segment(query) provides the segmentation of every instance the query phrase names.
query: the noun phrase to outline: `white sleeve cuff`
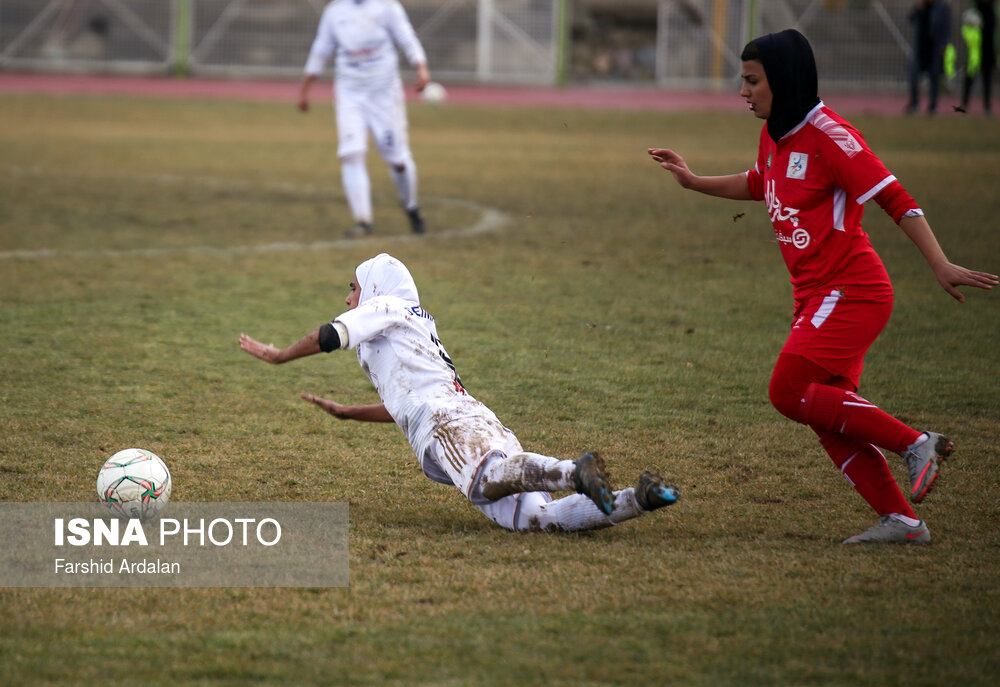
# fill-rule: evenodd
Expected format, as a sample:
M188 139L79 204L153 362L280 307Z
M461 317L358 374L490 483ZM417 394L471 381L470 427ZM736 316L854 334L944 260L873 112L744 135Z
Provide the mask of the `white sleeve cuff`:
M347 327L342 323L336 320L332 322L332 324L338 335L340 340L340 348L347 350L349 340Z

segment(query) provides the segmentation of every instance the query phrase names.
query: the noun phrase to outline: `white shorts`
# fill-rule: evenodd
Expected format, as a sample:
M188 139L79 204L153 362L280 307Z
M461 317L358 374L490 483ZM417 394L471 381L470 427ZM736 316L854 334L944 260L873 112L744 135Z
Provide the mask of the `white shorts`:
M421 466L426 475L434 481L457 486L467 498L489 518L506 529L516 531L530 528L530 517L537 514L545 504L552 501L552 496L546 492L527 492L514 494L492 501L482 496L480 478L487 466L494 460L499 460L524 451L516 436L490 413L481 416L464 418L437 428L424 454Z
M372 91L354 89L335 84L335 105L338 136L338 158L354 154L363 154L367 152L368 134L370 130L377 149L389 165L403 164L410 156L408 137L408 126L404 92L401 81L397 81L388 87Z
M479 478L488 462L497 458L499 452L505 456L524 452L516 436L499 421L487 408L481 415L458 419L436 428L427 444L420 461L424 473L431 479L437 482L457 486L468 499L477 505L490 502L479 493Z

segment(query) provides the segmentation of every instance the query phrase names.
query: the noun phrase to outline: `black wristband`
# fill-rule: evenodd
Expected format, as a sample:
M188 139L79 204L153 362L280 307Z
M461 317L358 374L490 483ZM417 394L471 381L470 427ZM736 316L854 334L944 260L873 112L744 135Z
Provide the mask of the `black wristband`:
M322 325L319 329L319 334L318 339L319 345L322 351L328 353L332 351L340 349L341 343L339 335L331 321Z

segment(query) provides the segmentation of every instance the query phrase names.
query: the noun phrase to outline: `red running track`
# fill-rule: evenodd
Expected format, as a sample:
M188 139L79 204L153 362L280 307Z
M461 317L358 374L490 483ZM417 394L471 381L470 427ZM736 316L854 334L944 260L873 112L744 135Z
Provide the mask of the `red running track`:
M663 111L746 111L746 106L738 94L738 83L729 91L673 90L616 86L574 86L562 88L519 86L494 86L449 84L447 102L462 105L497 107L526 107L543 106L576 108ZM149 77L6 72L0 72L0 94L107 95L183 98L212 98L296 102L299 83L293 81L225 80L198 78ZM824 99L827 105L844 114L860 114L900 115L904 104L904 95L859 95L838 93L827 95ZM319 102L330 97L331 87L329 82L315 85L312 92L313 101ZM939 108L940 113L951 113L952 99L945 95ZM415 94L408 86L408 98L415 99Z

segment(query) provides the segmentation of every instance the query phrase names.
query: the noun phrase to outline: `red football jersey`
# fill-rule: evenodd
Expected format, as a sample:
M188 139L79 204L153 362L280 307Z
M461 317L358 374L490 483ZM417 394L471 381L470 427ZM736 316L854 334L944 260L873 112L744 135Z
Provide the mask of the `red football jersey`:
M813 294L839 289L851 294L878 296L893 292L888 275L861 224L864 204L892 184L892 195L905 192L851 124L821 103L799 125L775 143L768 134L766 126L762 128L756 166L746 174L753 199L764 200L784 259L788 268L797 306Z

